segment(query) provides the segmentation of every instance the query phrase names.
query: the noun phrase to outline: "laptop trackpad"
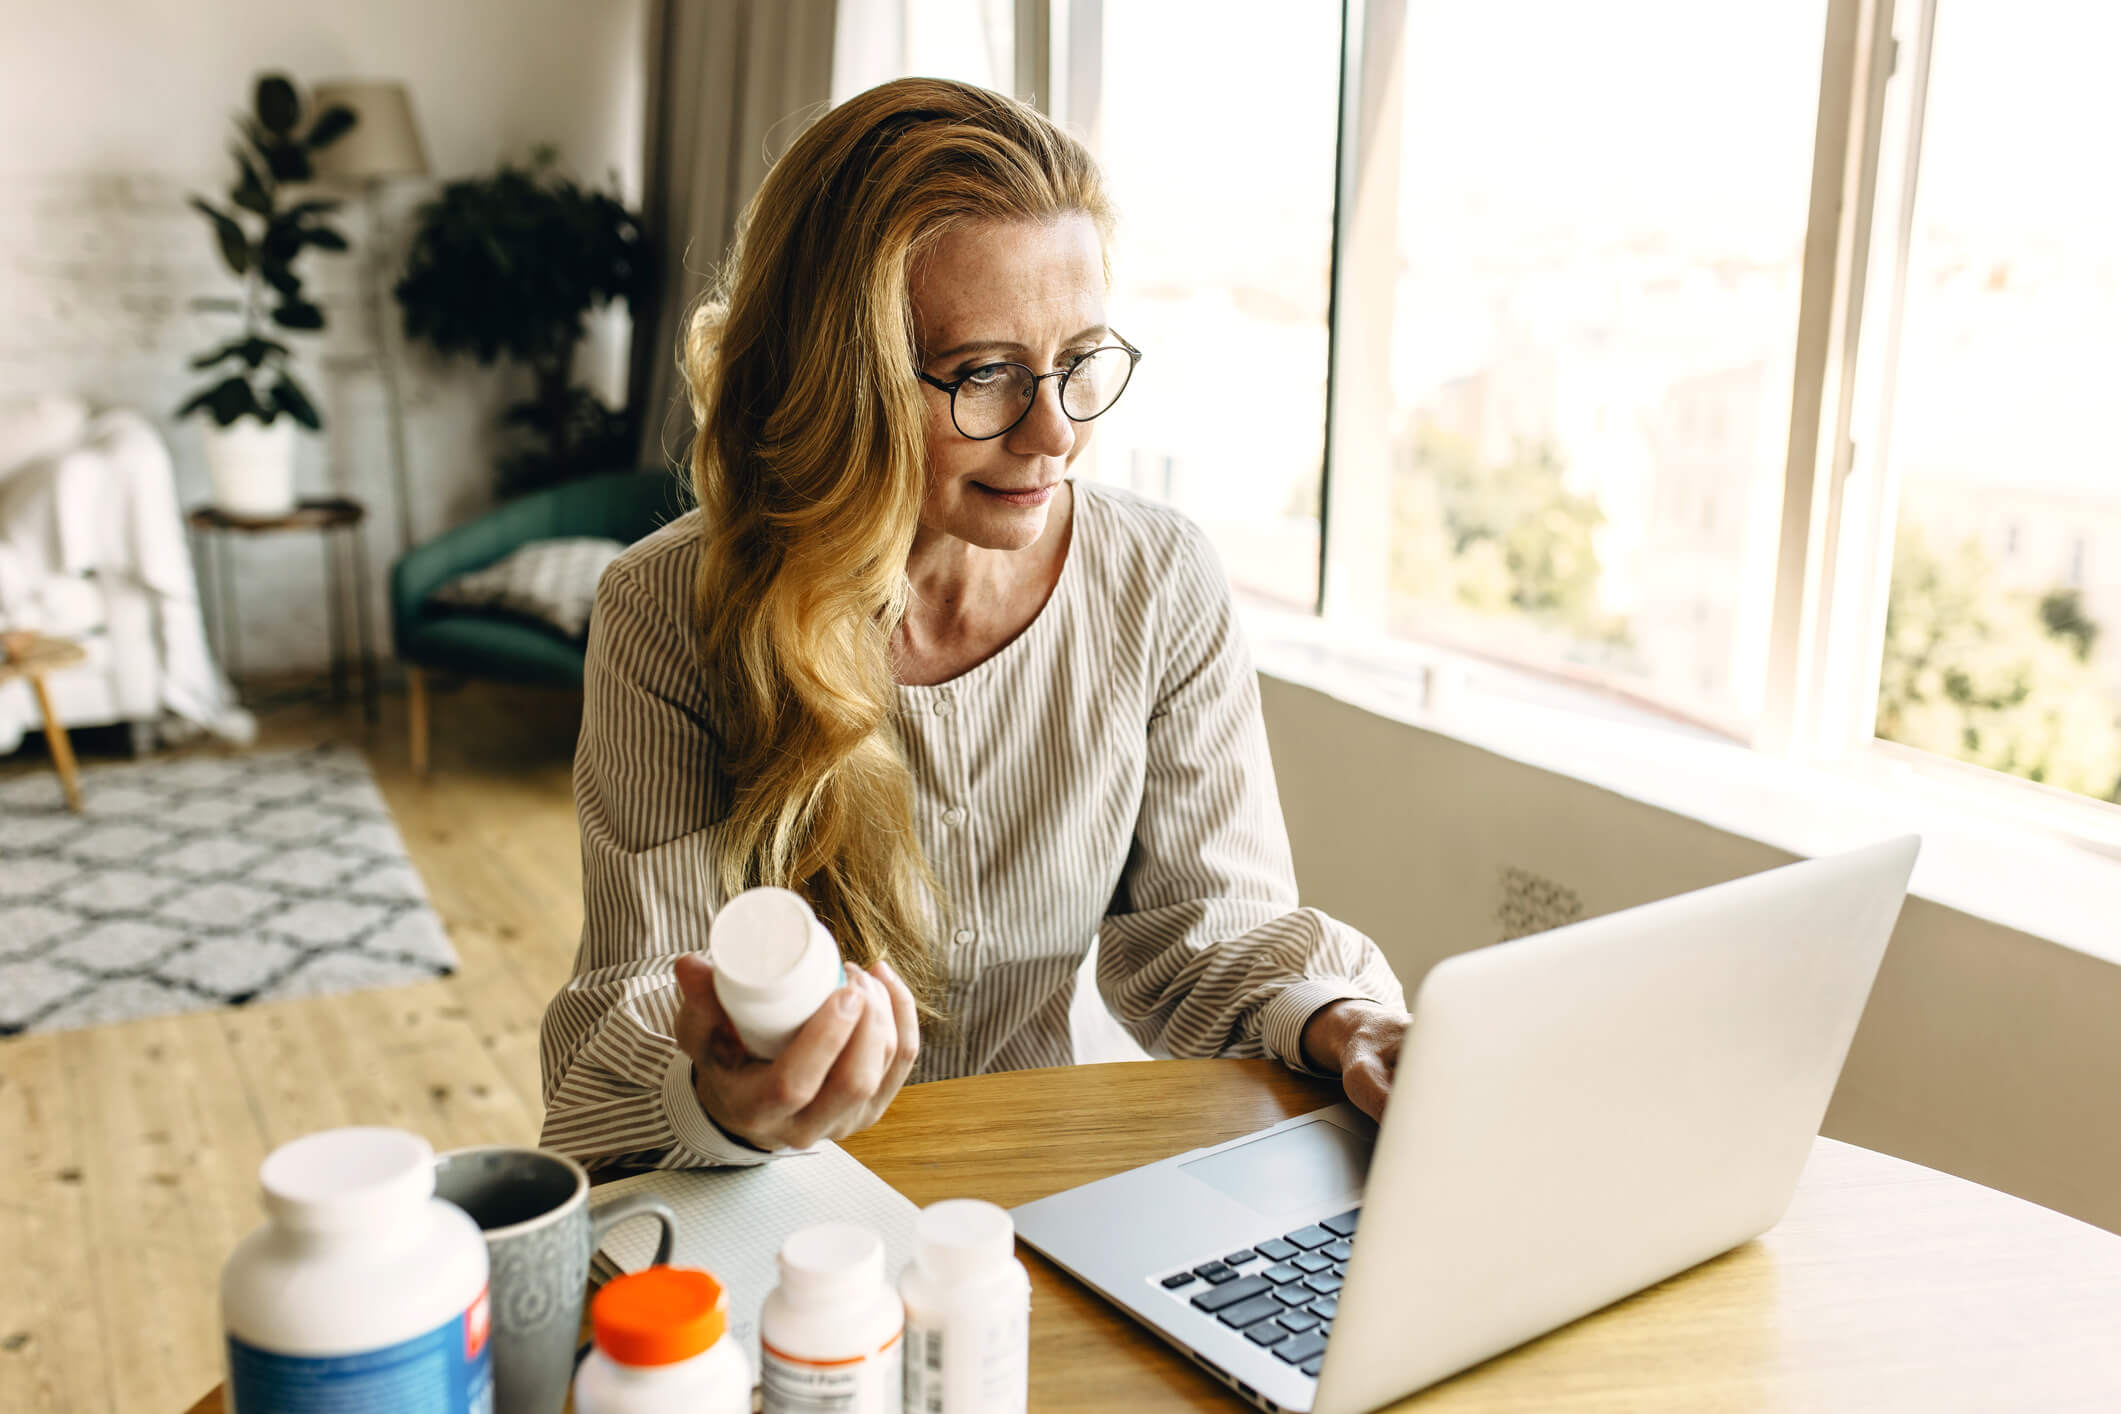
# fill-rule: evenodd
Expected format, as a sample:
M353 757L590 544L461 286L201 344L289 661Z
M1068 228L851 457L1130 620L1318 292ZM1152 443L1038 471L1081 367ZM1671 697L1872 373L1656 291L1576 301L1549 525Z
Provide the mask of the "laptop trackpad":
M1272 1215L1299 1209L1326 1211L1340 1204L1354 1205L1361 1195L1374 1140L1324 1120L1272 1134L1177 1166L1182 1170L1260 1213Z

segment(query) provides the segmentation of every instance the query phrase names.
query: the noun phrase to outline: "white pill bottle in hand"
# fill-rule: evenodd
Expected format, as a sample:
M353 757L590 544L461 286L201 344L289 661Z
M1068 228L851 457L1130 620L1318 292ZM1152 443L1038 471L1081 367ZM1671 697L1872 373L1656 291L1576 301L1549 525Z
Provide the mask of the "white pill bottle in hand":
M764 1414L899 1414L902 1409L903 1306L885 1279L883 1243L874 1232L851 1223L824 1223L790 1233L778 1255L780 1283L764 1302L759 1323Z
M752 1414L752 1381L749 1360L727 1326L727 1294L709 1272L657 1266L615 1278L599 1291L591 1310L595 1347L576 1376L573 1391L575 1414Z
M779 1056L794 1036L846 979L837 944L801 895L779 887L757 887L738 894L714 915L710 927L708 953L716 996L749 1054L768 1061Z
M907 1414L1020 1414L1027 1408L1029 1281L1024 1265L1015 1258L1013 1221L1004 1209L978 1199L940 1201L922 1210L916 1222L916 1254L898 1283L905 1308L904 1408Z

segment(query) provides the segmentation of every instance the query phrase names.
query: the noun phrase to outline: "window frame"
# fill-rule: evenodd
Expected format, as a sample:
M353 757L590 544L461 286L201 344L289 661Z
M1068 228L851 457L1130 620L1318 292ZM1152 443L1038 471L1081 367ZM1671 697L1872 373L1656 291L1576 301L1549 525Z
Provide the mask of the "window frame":
M2008 813L2102 849L2121 836L2121 807L1879 739L1875 730L1899 488L1888 451L1938 0L1827 0L1762 709L1755 730L1741 743L1768 757L1843 767L1871 779L1903 778L1911 768L1932 785L1972 804L2008 803ZM1321 485L1316 617L1337 636L1385 635L1391 518L1371 513L1390 496L1390 446L1376 432L1391 411L1389 302L1355 297L1390 280L1396 255L1405 0L1339 0L1342 63L1328 316L1325 452ZM1104 0L1018 0L1018 92L1095 142L1100 116L1099 50ZM1592 698L1623 696L1678 723L1731 732L1611 679L1590 683L1547 664L1467 651L1465 646L1418 636L1407 640L1431 657L1483 660L1568 685Z
M1883 642L1882 574L1875 606L1827 613L1845 573L1838 564L1862 540L1845 508L1853 454L1858 368L1876 201L1881 125L1896 64L1893 0L1828 0L1823 44L1764 695L1760 720L1745 744L1772 754L1823 760L1866 746L1875 714L1877 664L1858 669L1863 642ZM1399 160L1398 56L1406 18L1406 0L1343 0L1342 137L1330 338L1326 475L1321 493L1321 616L1355 632L1380 631L1390 547L1388 518L1360 513L1389 495L1389 463L1375 436L1357 436L1353 429L1382 426L1391 391L1347 388L1345 371L1389 368L1390 319L1339 318L1366 308L1345 292L1377 281L1396 246ZM1908 9L1931 18L1935 0L1908 0ZM1868 710L1854 709L1866 675L1870 686ZM1551 666L1524 660L1523 670L1553 676ZM1675 719L1698 720L1677 704L1665 704ZM1336 500L1356 513L1335 519ZM1927 73L1927 45L1919 54L1919 72ZM1889 575L1890 544L1880 558Z

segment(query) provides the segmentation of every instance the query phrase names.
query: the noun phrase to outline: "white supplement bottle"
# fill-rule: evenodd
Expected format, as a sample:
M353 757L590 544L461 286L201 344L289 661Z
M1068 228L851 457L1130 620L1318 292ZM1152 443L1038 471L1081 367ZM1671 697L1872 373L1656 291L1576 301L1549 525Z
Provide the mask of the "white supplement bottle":
M885 1279L883 1242L871 1230L847 1223L825 1223L795 1231L784 1241L778 1256L780 1283L763 1304L760 1321L763 1410L768 1414L897 1414L902 1410L902 1351L903 1306Z
M595 1348L584 1362L573 1385L575 1414L752 1414L752 1380L749 1359L727 1327L727 1294L709 1272L657 1266L615 1278L599 1291L591 1307Z
M240 1241L223 1270L220 1290L228 1369L227 1402L233 1414L332 1414L348 1410L418 1410L446 1414L488 1414L492 1407L487 1249L478 1226L463 1210L435 1195L434 1154L418 1135L390 1128L354 1127L319 1132L289 1142L270 1153L259 1170L267 1223Z
M922 1210L916 1222L916 1256L901 1274L899 1285L905 1309L904 1414L1019 1414L1027 1408L1030 1285L1027 1272L1015 1255L1013 1222L1006 1210L982 1200L960 1199L938 1202Z
M747 1051L759 1058L773 1060L846 978L836 943L802 896L783 888L758 887L740 893L715 914L710 927L708 952L717 996Z

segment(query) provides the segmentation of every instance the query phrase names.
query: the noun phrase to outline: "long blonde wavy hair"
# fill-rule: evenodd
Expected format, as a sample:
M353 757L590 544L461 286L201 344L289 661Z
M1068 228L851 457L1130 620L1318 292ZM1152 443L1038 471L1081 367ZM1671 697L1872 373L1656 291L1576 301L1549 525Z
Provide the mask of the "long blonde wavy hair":
M892 640L907 607L906 565L927 487L924 401L911 288L914 269L947 231L970 221L1049 221L1081 212L1108 234L1112 214L1088 150L1032 108L985 89L934 79L902 79L873 89L824 114L776 163L748 208L715 287L689 320L681 358L697 428L690 469L704 524L693 624L727 788L715 868L723 895L764 883L793 888L809 899L853 963L889 959L932 1020L940 1019L940 975L927 938L941 916L941 893L913 830L912 779L891 721L896 696Z

